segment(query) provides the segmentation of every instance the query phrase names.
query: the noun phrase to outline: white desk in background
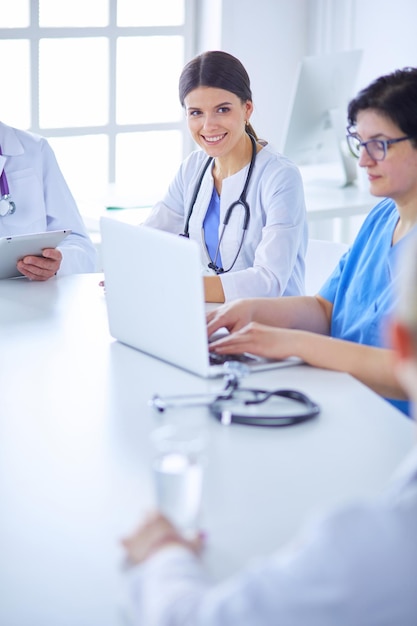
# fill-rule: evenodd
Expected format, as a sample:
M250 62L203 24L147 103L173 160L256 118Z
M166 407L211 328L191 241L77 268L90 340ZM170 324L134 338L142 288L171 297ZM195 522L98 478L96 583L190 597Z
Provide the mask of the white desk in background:
M360 177L354 185L344 187L340 166L336 163L323 166L308 166L299 168L303 179L310 237L316 239L323 239L335 241L341 241L348 244L352 243L363 220L372 207L376 205L379 200L369 193L367 182ZM104 215L136 225L143 222L150 213L151 206L135 206L140 201L133 191L126 193L118 192L116 186L110 185L108 198L103 197L101 201L93 200L84 204L80 207L87 227L97 244L99 244L99 218ZM125 207L118 210L105 210L107 205Z
M112 340L108 332L104 292L98 285L99 274L55 278L45 283L18 280L0 281L0 556L0 623L5 626L116 626L125 624L119 604L122 585L120 537L133 528L142 513L154 503L150 466L149 433L159 420L147 402L154 393L172 394L215 390L221 381L205 381ZM224 427L202 409L192 409L207 422L210 440L207 454L204 526L208 533L206 560L216 579L232 573L253 557L270 552L292 537L311 514L353 498L377 494L414 443L414 424L379 397L347 375L300 366L250 376L250 385L269 388L292 387L307 393L321 405L321 415L313 421L287 428L268 429L240 426Z
M358 171L358 178L353 185L343 186L343 176L340 165L332 164L300 167L301 174L303 179L309 228L309 237L316 239L323 239L343 242L348 244L352 243L362 222L371 209L376 205L379 200L370 194L368 182L363 171Z

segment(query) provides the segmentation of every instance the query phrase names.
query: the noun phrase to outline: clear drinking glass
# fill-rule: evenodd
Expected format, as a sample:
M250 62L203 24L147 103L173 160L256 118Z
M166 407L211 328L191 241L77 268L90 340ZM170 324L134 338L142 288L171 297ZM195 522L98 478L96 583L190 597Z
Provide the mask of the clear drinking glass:
M206 443L206 437L204 431L200 426L187 423L168 423L154 430L151 435L154 450L153 467L153 473L157 508L171 520L183 534L195 533L199 528L202 502L204 454Z

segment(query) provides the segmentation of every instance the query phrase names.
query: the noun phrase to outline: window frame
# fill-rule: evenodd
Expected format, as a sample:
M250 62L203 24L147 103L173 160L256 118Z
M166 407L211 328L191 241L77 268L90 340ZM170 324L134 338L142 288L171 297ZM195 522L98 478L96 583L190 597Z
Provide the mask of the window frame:
M186 128L185 119L176 122L123 124L116 123L116 68L117 38L124 37L178 36L184 39L184 63L196 53L196 34L197 0L185 0L184 24L177 26L157 26L129 27L117 25L117 0L109 0L109 18L107 26L89 27L39 27L39 0L30 0L30 19L29 26L24 28L0 28L0 38L25 40L29 41L30 51L30 126L25 129L48 138L93 135L106 135L108 139L108 185L116 181L116 139L119 134L153 131L176 130L181 132L183 140L183 157L189 153L191 145ZM39 118L39 54L40 40L46 38L86 38L105 37L109 43L109 115L107 124L77 127L40 127Z

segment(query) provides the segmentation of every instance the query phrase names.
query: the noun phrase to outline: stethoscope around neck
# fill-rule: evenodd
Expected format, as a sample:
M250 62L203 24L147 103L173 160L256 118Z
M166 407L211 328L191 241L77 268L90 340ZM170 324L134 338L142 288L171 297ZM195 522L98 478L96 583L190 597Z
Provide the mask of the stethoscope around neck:
M222 274L231 271L235 264L242 248L250 220L250 208L246 198L246 195L255 162L257 152L256 141L254 137L248 133L252 144L252 152L251 159L245 183L239 198L229 206L224 217L223 224L215 254L214 259L210 258L209 268L213 270L216 274ZM245 213L244 218L240 243L236 254L229 268L225 269L217 265L217 261L219 256L221 243L227 226L234 209L239 205L243 207ZM189 238L189 224L194 208L195 203L201 187L204 176L208 168L213 161L213 157L209 157L205 163L194 191L185 223L184 232L180 235Z
M0 216L3 217L13 214L16 210L16 205L11 199L11 197L7 179L4 167L0 177ZM2 151L0 146L0 155L2 155Z

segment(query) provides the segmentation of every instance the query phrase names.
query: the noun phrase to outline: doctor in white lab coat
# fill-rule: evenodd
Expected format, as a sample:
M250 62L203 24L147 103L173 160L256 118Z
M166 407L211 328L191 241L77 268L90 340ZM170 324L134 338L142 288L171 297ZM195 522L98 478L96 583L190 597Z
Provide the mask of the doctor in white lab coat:
M53 151L45 138L6 125L0 121L0 171L2 196L7 190L11 197L0 201L0 237L62 229L71 229L72 233L55 249L45 249L42 257L29 256L18 262L18 270L31 280L46 280L55 275L90 272L95 271L96 255L95 249L88 235L74 199L59 167Z
M205 298L207 302L223 302L245 297L270 297L300 295L304 293L304 259L307 246L307 224L303 185L299 170L289 159L273 150L265 141L258 139L250 121L254 108L249 78L245 69L238 59L223 51L209 51L194 58L183 69L179 82L180 101L185 110L188 128L193 139L200 149L190 154L181 165L164 198L155 205L145 225L177 234L182 234L198 242L200 246L202 263L205 270L204 280Z

